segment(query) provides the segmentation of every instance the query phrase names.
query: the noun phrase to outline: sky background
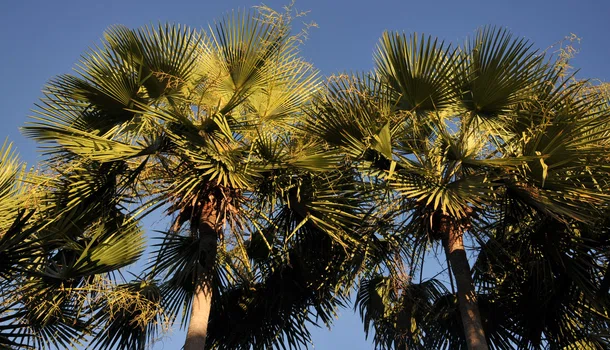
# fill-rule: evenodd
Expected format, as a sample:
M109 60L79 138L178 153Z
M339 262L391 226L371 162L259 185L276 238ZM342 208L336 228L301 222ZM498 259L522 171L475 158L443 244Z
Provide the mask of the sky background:
M551 52L558 49L554 44L573 33L580 37L579 52L571 65L580 70L578 78L610 81L610 48L608 36L610 32L610 0L585 0L575 1L551 0L475 1L471 0L451 1L337 0L317 1L297 0L296 9L311 11L304 20L317 22L318 27L310 32L309 39L302 48L302 55L319 69L324 76L345 72L367 71L373 67L372 55L375 47L384 30L430 34L453 44L461 43L479 27L490 24L509 28L516 36L530 39L536 48ZM33 165L39 158L35 143L23 138L17 129L25 123L41 93L44 84L55 75L69 73L83 52L98 43L104 30L114 24L123 24L132 28L163 22L181 23L196 28L202 28L234 9L247 9L262 2L241 0L177 0L171 1L147 0L0 0L0 121L0 138L14 142L23 160ZM360 320L351 309L341 310L332 332L325 329L312 329L314 340L313 348L322 350L339 349L359 350L372 349L372 343L365 341ZM154 346L155 350L180 350L185 333L176 330ZM265 1L264 4L278 10L290 2L284 1Z

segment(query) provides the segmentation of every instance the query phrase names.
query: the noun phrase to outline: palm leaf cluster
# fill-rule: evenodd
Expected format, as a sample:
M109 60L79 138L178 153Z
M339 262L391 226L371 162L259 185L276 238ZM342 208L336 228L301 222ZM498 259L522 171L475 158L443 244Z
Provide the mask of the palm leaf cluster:
M111 176L117 167L99 167L89 164L69 169L63 174L50 176L24 172L24 167L5 149L2 167L5 190L2 199L6 221L2 233L2 302L3 328L11 331L2 337L9 340L3 344L21 348L42 348L51 345L61 348L75 344L91 330L100 326L83 316L99 309L105 298L110 298L121 286L101 282L110 278L108 274L137 260L144 250L143 232L130 215L122 211L119 202L122 190ZM89 181L95 173L95 181Z

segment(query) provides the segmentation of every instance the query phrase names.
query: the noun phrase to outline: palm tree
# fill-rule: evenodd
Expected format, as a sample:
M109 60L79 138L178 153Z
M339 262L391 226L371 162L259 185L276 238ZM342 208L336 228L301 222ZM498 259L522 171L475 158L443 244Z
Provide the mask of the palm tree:
M588 222L602 214L607 204L605 181L609 172L604 164L607 157L606 127L609 115L606 101L597 95L583 93L583 84L571 83L554 63L548 62L523 39L515 39L505 30L486 27L460 48L452 49L434 38L385 33L375 54L376 70L368 75L339 77L330 82L326 94L316 100L307 128L333 146L347 153L357 164L364 177L381 185L381 190L393 193L389 203L400 215L400 223L394 237L416 252L429 242L441 242L454 279L463 337L469 349L487 349L492 338L486 333L480 309L481 295L476 289L463 238L469 233L474 243L482 244L493 238L492 225L511 227L501 209L509 206L564 222ZM388 308L403 295L410 295L409 288L399 287L387 296ZM404 254L404 260L416 265L424 254ZM363 287L378 285L378 277L373 276ZM372 294L362 291L360 306ZM429 289L424 295L438 295L438 288Z
M289 18L264 8L258 14L232 13L206 33L171 24L132 30L117 25L106 32L103 45L84 56L75 75L61 75L49 83L36 117L23 129L25 134L46 145L49 158L46 164L63 182L50 187L62 189L63 206L56 204L58 219L48 226L56 232L74 232L75 241L92 235L82 226L93 225L105 240L93 240L85 250L133 248L102 269L77 270L82 258L66 259L60 280L86 279L77 289L88 296L95 291L85 286L101 284L95 277L131 263L142 253L142 235L135 218L162 208L173 221L158 246L156 258L138 280L102 288L104 293L82 299L94 315L86 326L97 331L96 348L117 346L142 349L166 314L172 324L180 314L188 327L185 349L203 349L206 343L211 309L228 306L222 300L231 300L231 291L243 285L257 286L271 283L280 265L297 269L298 243L312 230L327 237L333 250L337 244L345 253L355 245L354 223L361 215L351 176L341 174L343 157L299 130L304 118L302 110L318 87L317 72L297 55L299 38L290 34ZM275 342L279 331L301 343L308 338L300 326L281 325L266 341ZM321 314L332 312L336 304L318 296ZM267 258L258 262L251 255L262 250ZM74 210L85 223L72 220ZM74 315L75 325L83 314ZM311 292L323 289L309 285Z

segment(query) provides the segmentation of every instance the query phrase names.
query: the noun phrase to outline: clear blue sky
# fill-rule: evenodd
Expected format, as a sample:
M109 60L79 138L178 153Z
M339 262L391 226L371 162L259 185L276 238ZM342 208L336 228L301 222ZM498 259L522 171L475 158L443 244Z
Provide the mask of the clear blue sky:
M579 77L610 81L610 48L608 36L610 32L610 0L585 0L575 1L553 0L486 0L429 0L376 0L372 1L352 0L337 0L315 1L297 0L296 9L311 11L307 18L316 22L320 27L313 30L302 51L303 55L327 76L334 73L368 70L372 67L372 52L383 30L393 30L431 34L453 43L461 42L478 27L489 24L507 27L517 35L530 39L537 48L545 49L571 33L581 36L580 52L572 62L575 67L580 69ZM38 157L33 143L24 139L18 131L41 95L40 91L47 80L57 74L70 72L82 52L96 44L106 28L113 24L123 24L132 27L166 21L180 23L199 28L204 26L231 10L259 5L260 1L232 0L219 1L203 0L177 0L171 1L145 0L0 0L0 7L0 87L0 97L2 128L0 139L7 137L16 144L23 159L32 165ZM314 349L326 350L335 349L363 350L373 348L369 342L365 342L360 319L349 310L343 310L332 332L314 329ZM176 330L173 336L158 344L155 349L173 350L180 349L184 335ZM267 6L278 9L290 1L264 1Z

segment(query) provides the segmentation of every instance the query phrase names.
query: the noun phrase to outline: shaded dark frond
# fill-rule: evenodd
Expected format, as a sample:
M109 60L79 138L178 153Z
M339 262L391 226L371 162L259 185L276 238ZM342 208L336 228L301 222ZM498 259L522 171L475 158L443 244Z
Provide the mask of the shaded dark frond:
M592 344L593 348L607 348L607 339L597 336L609 325L606 315L608 306L607 299L600 299L597 293L603 268L602 262L608 248L607 242L595 240L585 236L584 224L574 223L566 224L547 217L526 217L521 225L512 225L500 235L485 244L475 266L475 278L484 290L488 291L495 302L503 305L507 308L505 314L511 321L508 328L514 335L516 344L523 348L532 348L547 344L554 348L569 348L570 344L584 341ZM580 237L574 234L583 232Z
M154 245L158 247L156 254L156 259L151 264L150 268L155 278L163 277L166 280L160 286L162 298L161 301L164 309L173 322L178 315L182 315L180 321L181 327L186 327L189 312L196 285L196 270L201 258L198 248L199 244L198 239L192 236L168 232L163 237L161 243Z
M400 280L400 277L394 277L375 275L361 282L355 304L364 323L365 332L368 336L370 330L374 331L374 343L378 349L392 349L406 347L418 349L423 347L428 341L428 337L437 338L440 334L429 334L436 320L431 320L433 315L440 316L435 306L436 302L444 297L447 292L444 286L436 280L429 280L416 285L406 280Z
M140 280L112 287L111 290L105 292L95 303L96 312L93 318L99 330L92 344L92 349L111 349L115 348L144 350L155 339L160 328L166 326L167 320L160 305L161 295L159 288L154 281Z
M349 289L349 283L345 281L345 273L351 268L344 249L309 222L301 227L301 231L287 249L286 256L276 254L260 261L260 275L254 280L243 280L223 291L214 304L211 317L210 336L214 348L226 349L269 348L295 349L306 348L311 341L307 324L317 324L319 320L328 326L334 320L336 308L345 304L347 296L342 288ZM240 332L231 331L238 328Z

